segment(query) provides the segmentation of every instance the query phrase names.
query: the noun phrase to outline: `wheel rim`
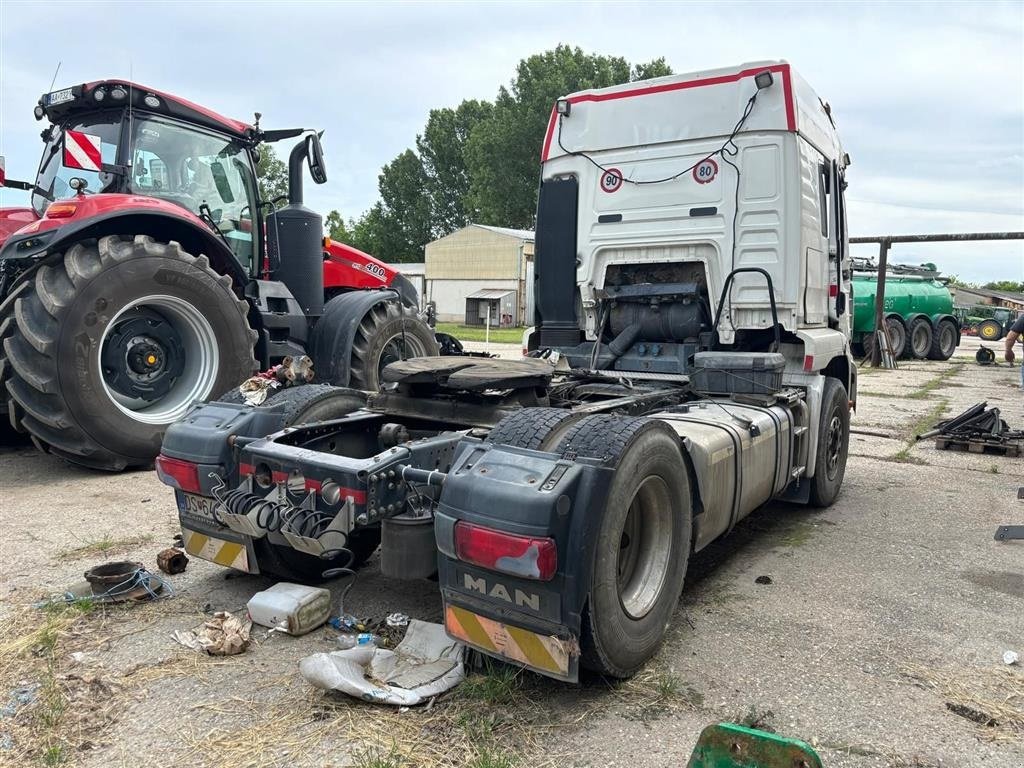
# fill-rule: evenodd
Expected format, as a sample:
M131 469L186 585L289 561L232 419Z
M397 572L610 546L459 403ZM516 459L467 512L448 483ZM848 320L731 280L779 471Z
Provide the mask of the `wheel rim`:
M617 563L617 584L620 603L625 613L633 619L640 619L652 610L659 598L668 573L672 538L672 506L667 484L657 475L645 479L638 488L630 504L620 536L620 546Z
M947 323L943 323L940 333L940 348L944 355L950 356L956 348L956 337L955 330Z
M842 421L837 410L833 410L828 426L826 450L826 473L829 480L834 480L837 474L842 452Z
M904 348L906 341L906 335L903 327L897 321L892 321L887 324L888 332L893 348L893 353L898 355L900 351Z
M419 339L410 333L403 334L399 332L389 338L383 345L377 369L379 382L385 367L391 363L416 357L426 356L426 349Z
M928 331L927 327L923 325L919 325L914 331L913 342L913 349L916 357L924 357L927 353L930 347L930 340L928 336Z
M981 336L987 340L990 340L995 338L997 334L995 327L991 324L983 324L980 330Z
M111 401L120 411L136 421L148 424L166 424L180 418L194 401L210 396L219 370L219 352L216 336L206 317L189 302L174 296L152 295L140 298L121 309L108 324L99 343L99 357L104 390Z

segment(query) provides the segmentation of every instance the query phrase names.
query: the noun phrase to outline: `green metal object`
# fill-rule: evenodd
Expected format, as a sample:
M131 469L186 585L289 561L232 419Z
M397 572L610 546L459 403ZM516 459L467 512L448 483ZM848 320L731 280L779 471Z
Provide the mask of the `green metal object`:
M720 723L704 728L687 764L687 768L822 768L821 759L811 746L800 740L786 738L770 733L731 723Z
M915 315L924 315L930 318L940 315L953 315L953 303L951 294L946 284L939 280L907 275L887 275L885 283L884 314L896 313L908 322ZM853 330L855 334L869 333L874 330L874 309L877 280L874 274L854 273L852 280L853 286Z

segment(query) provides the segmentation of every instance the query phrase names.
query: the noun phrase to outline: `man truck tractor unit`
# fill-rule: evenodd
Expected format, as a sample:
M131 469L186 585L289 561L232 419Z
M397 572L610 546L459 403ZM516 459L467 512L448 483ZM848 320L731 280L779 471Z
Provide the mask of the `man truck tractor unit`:
M940 360L950 359L960 341L961 326L953 311L953 302L947 281L938 277L932 264L917 268L900 264L897 271L887 272L885 277L884 320L894 357ZM876 337L874 333L877 280L877 270L872 263L855 262L852 287L853 301L852 345L855 352L871 356Z
M745 516L775 498L830 506L843 483L856 381L850 351L850 267L843 200L846 160L828 108L785 61L760 63L571 94L554 105L543 147L536 235L536 313L531 356L520 360L420 359L395 362L382 372L389 386L372 395L312 384L282 391L257 408L225 401L199 405L169 429L156 465L162 481L174 487L187 551L247 571L314 580L351 569L381 545L380 568L390 578L438 577L448 634L473 648L562 680L576 680L581 667L619 677L631 675L657 651L677 604L690 555L732 530Z
M327 178L318 134L301 129L270 131L231 119L177 97L124 81L101 81L44 94L35 110L36 119L48 118L42 157L34 183L7 181L3 185L31 190L31 207L0 209L0 412L7 411L15 429L28 431L38 446L78 464L110 470L152 463L165 428L197 401L224 393L260 368L306 352L315 358L320 381L376 390L381 366L395 359L438 354L436 338L420 315L415 287L393 268L355 249L324 238L321 216L303 206L303 164L318 184ZM260 200L255 170L261 143L301 137L288 158L288 199Z

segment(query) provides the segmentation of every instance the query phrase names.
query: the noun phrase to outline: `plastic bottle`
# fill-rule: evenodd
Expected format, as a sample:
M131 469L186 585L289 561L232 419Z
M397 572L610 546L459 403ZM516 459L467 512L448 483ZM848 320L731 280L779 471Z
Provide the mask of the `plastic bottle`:
M362 633L356 634L350 633L340 634L337 639L337 643L340 649L348 649L356 647L370 648L374 648L378 646L380 638L376 635L372 633Z

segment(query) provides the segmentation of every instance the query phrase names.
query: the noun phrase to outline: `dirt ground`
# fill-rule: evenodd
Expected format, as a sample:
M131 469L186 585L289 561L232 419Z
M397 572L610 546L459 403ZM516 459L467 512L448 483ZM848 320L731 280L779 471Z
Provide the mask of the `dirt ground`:
M334 631L324 628L298 639L253 629L254 646L244 655L226 658L201 657L172 641L173 630L198 627L213 610L243 611L249 596L272 583L265 578L236 575L194 558L185 573L171 578L173 597L126 608L39 609L33 604L63 590L91 566L109 559L137 559L155 571L155 556L179 532L172 497L150 471L108 476L78 469L19 445L0 450L0 765L136 766L146 764L202 766L431 766L683 766L702 727L722 719L754 724L811 742L829 768L1020 768L1024 763L1024 667L1003 664L1004 650L1024 651L1024 542L994 542L996 525L1024 522L1024 506L1014 499L1024 480L1024 459L938 451L930 441L915 443L912 435L981 400L1000 406L1012 428L1024 428L1024 404L1017 368L976 366L972 358L978 343L967 340L951 362L905 362L898 371L864 371L843 494L826 512L773 504L743 521L731 535L692 560L681 605L662 651L637 678L624 684L593 678L573 687L500 667L476 676L433 706L396 711L318 693L298 678L297 662L308 653L332 649ZM429 621L441 619L436 583L386 581L372 560L347 597L345 610L376 620L395 610Z

